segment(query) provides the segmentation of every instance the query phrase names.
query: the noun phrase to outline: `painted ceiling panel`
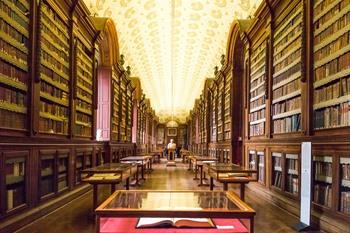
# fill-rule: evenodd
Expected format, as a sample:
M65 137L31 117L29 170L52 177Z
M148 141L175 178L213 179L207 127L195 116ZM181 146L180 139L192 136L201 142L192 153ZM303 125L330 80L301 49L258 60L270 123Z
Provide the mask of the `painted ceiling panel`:
M214 67L219 64L221 54L225 54L228 34L233 19L246 19L254 12L261 0L84 0L93 15L104 17L110 17L114 20L118 34L120 50L125 56L126 65L131 66L132 75L140 78L143 91L150 100L152 105L161 121L173 116L177 120L184 121L194 104L194 100L200 96L206 78L212 77Z

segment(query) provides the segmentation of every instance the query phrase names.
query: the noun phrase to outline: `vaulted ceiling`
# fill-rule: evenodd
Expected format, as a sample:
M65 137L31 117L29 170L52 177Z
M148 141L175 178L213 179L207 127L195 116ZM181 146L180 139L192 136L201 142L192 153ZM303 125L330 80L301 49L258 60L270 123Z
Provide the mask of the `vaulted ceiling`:
M114 21L118 32L120 52L125 55L126 64L131 66L132 75L140 78L143 90L146 95L151 101L152 106L161 120L168 119L173 116L180 121L184 120L193 106L195 98L198 98L202 90L205 79L213 76L214 67L219 64L221 54L225 54L230 25L234 19L246 19L254 12L261 0L84 0L93 15L103 17L111 17Z

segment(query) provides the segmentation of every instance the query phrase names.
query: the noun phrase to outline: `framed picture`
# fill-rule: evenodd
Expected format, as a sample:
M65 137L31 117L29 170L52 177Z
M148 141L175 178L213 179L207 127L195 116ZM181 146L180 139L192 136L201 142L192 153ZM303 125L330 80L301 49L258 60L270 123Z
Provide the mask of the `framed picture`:
M168 128L168 134L166 135L171 136L177 136L177 128Z

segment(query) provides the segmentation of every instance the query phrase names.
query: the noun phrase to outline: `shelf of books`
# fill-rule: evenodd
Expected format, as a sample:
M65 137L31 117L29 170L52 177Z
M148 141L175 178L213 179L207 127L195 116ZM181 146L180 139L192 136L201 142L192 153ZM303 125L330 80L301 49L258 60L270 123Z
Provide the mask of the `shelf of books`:
M257 170L257 155L255 150L249 150L248 157L248 166L250 170ZM254 176L256 179L257 174L253 174L253 178Z
M6 211L8 212L16 209L26 204L26 164L28 153L26 152L20 152L13 156L5 156L4 164L5 166L5 179L6 207Z
M350 1L337 1L319 0L314 2L313 32L314 36L313 42L314 66L314 80L313 84L314 90L314 101L313 105L314 115L314 129L326 129L340 127L350 126L350 114L348 110L350 103L350 81L349 77L350 71L350 53L349 40L350 18Z
M227 76L225 78L225 84L224 103L224 140L230 140L231 138L231 95L232 76L232 72L229 72Z
M265 184L265 152L263 151L257 151L257 168L258 182Z
M314 188L313 193L313 201L315 204L330 208L332 207L332 186L333 178L332 174L333 158L332 156L317 155L313 156L314 183L313 188Z
M58 170L57 180L58 192L61 192L67 189L68 187L68 179L69 161L69 152L68 150L66 151L58 152L58 160L57 158L58 165L57 165L58 167L57 172Z
M132 103L133 97L133 88L131 85L131 83L129 83L127 90L127 116L126 127L127 125L126 134L126 140L127 142L131 142L132 140L132 124L133 118L132 120L133 108L133 101Z
M28 60L29 48L28 44L29 32L29 14L28 14L30 6L28 0L22 1L1 1L0 4L0 73L0 128L20 130L27 130L27 107L28 85Z
M92 137L92 124L93 115L92 111L93 97L93 67L92 52L90 48L83 42L83 40L78 38L76 46L76 84L76 108L75 131L75 135L81 137Z
M350 157L341 156L340 159L340 170L339 168L340 176L340 187L339 196L340 194L339 201L339 211L345 214L350 215Z
M274 152L273 151L271 160L272 162L272 174L271 176L272 180L271 185L281 190L282 190L282 181L283 177L282 170L282 161L283 157L282 153Z
M80 184L82 179L81 175L81 171L85 168L83 168L84 158L84 153L82 152L76 152L75 157L75 184Z
M298 154L286 153L285 156L285 176L286 174L285 181L285 191L293 195L298 196L299 190L299 156Z
M112 140L117 141L119 140L119 134L120 114L120 79L115 69L113 69L112 74L112 123L111 131L112 130L111 136Z
M301 86L302 64L303 60L302 55L303 51L302 47L303 25L303 6L301 1L286 15L283 15L283 19L279 20L277 18L273 38L273 80L272 91L273 89L272 109L273 133L276 134L287 133L300 131L301 105Z
M120 117L121 115L120 124L120 140L121 142L125 142L126 140L126 130L127 104L127 82L124 77L123 79L122 77L120 87L121 103L120 101L121 105L120 111L121 111Z
M55 158L56 152L51 152L53 153L42 154L40 157L40 180L39 184L40 192L40 197L43 198L55 193Z
M63 20L46 2L41 2L40 5L41 16L40 21L41 30L40 39L40 107L39 132L44 133L64 135L68 135L69 113L70 76L69 51L69 31L67 23L67 19Z
M266 115L265 111L266 107L266 85L267 81L266 68L266 40L262 40L261 42L252 49L250 64L250 78L249 109L249 136L260 136L265 134L265 129Z
M216 103L217 95L217 87L215 83L214 81L211 90L211 96L210 101L211 105L211 109L210 113L211 117L210 116L211 122L211 142L216 142L217 140L217 118L216 120L217 112L217 101Z
M222 141L224 132L223 131L224 124L223 113L223 99L225 90L224 89L224 80L221 76L220 79L218 80L218 84L217 103L217 139L218 141Z

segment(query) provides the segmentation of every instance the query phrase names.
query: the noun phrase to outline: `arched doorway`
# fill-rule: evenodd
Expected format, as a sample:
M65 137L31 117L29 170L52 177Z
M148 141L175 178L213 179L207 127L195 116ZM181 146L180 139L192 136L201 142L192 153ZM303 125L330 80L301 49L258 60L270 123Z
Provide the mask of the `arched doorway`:
M104 18L94 17L93 19L95 27L99 30L100 34L99 33L100 40L98 50L99 54L99 58L97 72L97 103L96 126L96 140L101 141L109 141L111 138L111 97L113 68L117 66L119 55L118 39L117 34L114 23L110 18Z

